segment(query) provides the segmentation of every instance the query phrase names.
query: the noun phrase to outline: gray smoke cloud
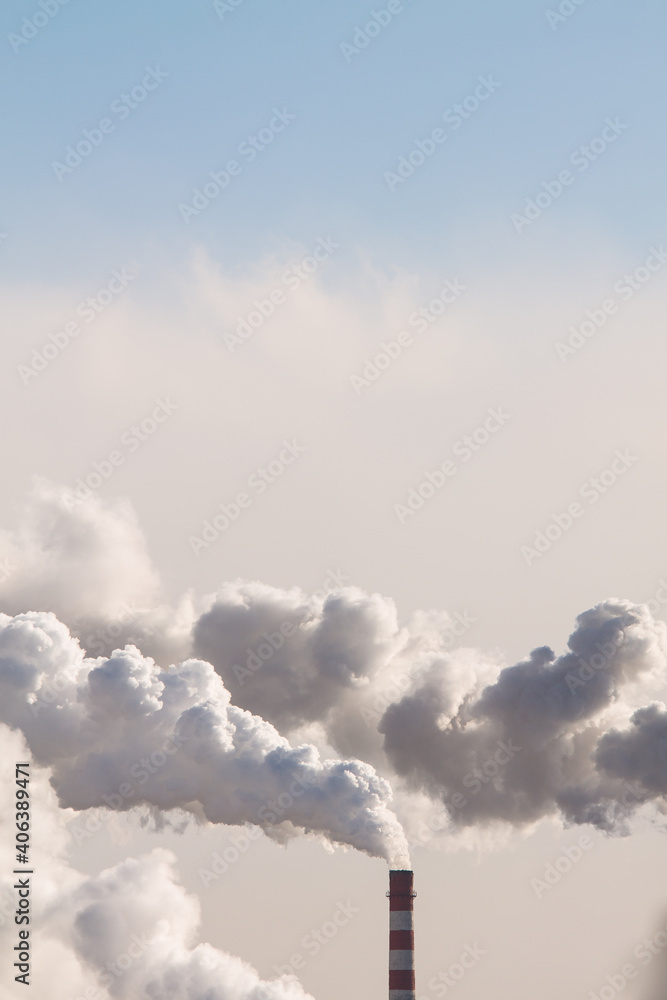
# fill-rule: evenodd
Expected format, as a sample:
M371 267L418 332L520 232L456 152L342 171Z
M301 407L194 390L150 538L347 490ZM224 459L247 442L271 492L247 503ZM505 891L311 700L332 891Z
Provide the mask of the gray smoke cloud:
M200 940L200 903L181 885L173 853L159 848L143 856L126 859L97 874L85 874L72 867L68 859L70 844L66 826L71 811L60 808L48 780L50 771L33 762L30 771L32 826L30 867L36 870L39 888L32 896L30 932L31 970L29 993L40 1000L132 1000L139 997L168 998L182 1000L312 1000L294 977L285 976L262 982L254 967ZM0 974L3 984L14 983L17 939L14 861L14 788L10 780L0 784ZM25 760L29 757L23 736L0 723L0 754L5 761ZM1 987L1 997L18 996L24 987Z
M191 659L166 672L132 646L116 651L111 658L86 659L77 641L51 612L31 612L13 617L0 615L0 721L22 732L37 762L52 767L52 782L61 805L81 809L104 806L125 811L143 802L161 811L186 809L213 823L255 824L280 840L294 831L313 833L395 863L406 863L407 849L401 826L389 806L392 792L388 782L363 761L322 760L314 745L292 746L268 722L230 703L229 693L209 663Z
M498 826L528 826L549 815L623 834L633 813L649 801L661 808L664 706L649 705L665 690L665 629L644 607L613 598L582 614L562 656L543 646L513 666L458 644L470 624L465 617L421 611L402 624L391 599L347 586L317 596L246 581L228 582L207 598L187 594L174 610L165 603L136 520L128 507L104 504L96 497L77 505L68 491L39 482L17 531L0 536L17 565L0 586L1 605L12 612L54 610L91 654L103 654L107 660L70 679L72 659L58 676L71 687L50 717L14 716L44 760L56 760L48 742L51 729L72 752L59 758L54 776L63 800L84 809L105 794L129 809L133 800L150 802L156 809L187 808L217 822L257 822L254 809L282 794L304 769L320 777L284 814L267 806L264 826L276 837L293 828L323 832L342 843L352 843L351 828L361 816L366 837L381 813L378 830L361 849L388 855L377 843L398 837L388 818L389 780L396 791L395 807L408 824L428 803L448 816L442 834ZM175 731L188 734L189 744L127 798L117 790L129 767ZM248 793L229 793L223 809L218 802L207 769L212 759L238 782L250 781ZM245 739L267 748L244 773L235 754ZM129 751L114 734L136 717L151 723L133 728ZM233 752L222 754L220 732L232 733ZM322 764L315 746L346 759ZM332 815L322 817L321 795L331 796ZM204 764L185 765L196 746ZM188 806L187 797L197 785L197 768L202 769L201 786ZM110 655L130 641L136 648ZM360 802L355 803L350 787L359 788ZM5 711L13 703L9 684ZM340 788L352 796L343 803Z
M595 755L597 766L612 777L629 782L640 782L646 790L647 798L667 795L667 710L663 703L654 703L636 711L630 720L631 726L625 731L612 730L601 737Z
M327 595L307 596L297 588L285 591L257 583L240 583L222 586L208 610L197 619L192 630L193 653L211 662L232 694L234 702L272 722L282 732L287 734L311 723L321 723L328 741L339 752L377 761L381 753L381 740L374 726L370 729L359 712L376 690L377 681L406 643L405 630L399 629L394 603L378 594L369 595L354 587L345 587Z
M479 694L454 698L446 680L447 664L436 664L415 683L413 690L387 709L379 727L385 738L385 749L396 772L417 788L444 802L454 825L467 826L501 821L520 826L533 823L546 816L559 814L569 823L590 823L608 832L627 832L627 819L644 803L656 799L667 790L667 784L658 764L666 730L664 707L650 706L634 714L629 731L613 728L611 718L629 710L628 693L640 685L649 688L664 676L666 643L664 625L653 620L647 608L612 599L580 615L568 643L570 651L557 658L549 647L537 648L526 660L505 669Z
M103 504L96 496L85 502L79 502L71 491L37 478L25 506L21 511L16 530L0 530L0 603L5 613L14 614L29 610L50 610L63 619L76 620L94 619L112 620L124 604L155 607L160 591L159 577L151 562L143 534L131 506L122 500Z
M266 718L283 733L315 732L339 753L363 758L381 768L389 768L378 723L389 704L397 700L433 662L444 662L463 628L461 616L456 620L443 612L418 612L401 626L393 600L379 594L368 594L353 586L343 586L328 594L305 595L299 588L284 590L258 583L226 583L209 601L209 608L195 620L192 631L193 653L212 663L231 693L233 702ZM489 675L489 664L479 653L473 662L464 655L448 661L447 684L454 690L469 690Z
M174 856L168 851L158 849L143 857L130 859L83 881L60 899L50 918L53 924L57 918L60 938L93 974L106 996L120 1000L133 1000L138 997L167 997L182 1000L313 1000L293 977L284 976L269 982L263 981L250 965L205 943L193 944L199 926L199 905L177 882Z
M30 610L51 611L77 635L90 655L108 655L116 648L132 642L165 666L187 657L191 646L190 634L193 621L204 605L195 609L191 593L185 593L174 609L163 600L160 578L151 561L143 533L130 503L118 500L104 502L94 495L82 503L72 491L37 476L14 531L0 530L0 610L12 615Z
M227 685L247 708L269 719L282 729L295 728L305 723L323 719L350 692L359 691L387 660L394 644L397 628L395 608L377 595L367 595L353 588L318 599L308 599L298 591L284 592L257 583L222 587L211 608L196 621L193 631L193 652L212 663Z

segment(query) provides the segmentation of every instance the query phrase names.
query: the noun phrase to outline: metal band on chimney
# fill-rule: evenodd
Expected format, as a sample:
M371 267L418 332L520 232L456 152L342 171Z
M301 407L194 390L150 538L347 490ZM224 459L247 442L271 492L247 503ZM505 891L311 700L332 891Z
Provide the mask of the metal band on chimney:
M389 1000L415 1000L414 943L413 916L413 872L408 870L390 870L390 888L388 894L390 905L389 977Z

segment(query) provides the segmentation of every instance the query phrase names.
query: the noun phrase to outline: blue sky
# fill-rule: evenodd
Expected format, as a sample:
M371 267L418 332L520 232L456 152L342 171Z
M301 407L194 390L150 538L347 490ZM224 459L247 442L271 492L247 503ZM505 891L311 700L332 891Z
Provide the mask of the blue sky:
M5 274L28 281L86 280L128 258L180 261L196 243L227 267L242 267L285 240L306 242L331 230L349 251L365 250L379 266L488 268L500 259L521 263L559 246L565 267L596 251L600 240L641 251L664 230L662 189L665 165L664 110L664 6L655 0L636 7L617 1L587 0L553 30L542 1L455 3L407 0L390 24L348 63L340 46L370 19L373 5L351 0L333 5L247 0L220 17L211 3L69 3L15 53L7 37L40 8L14 0L3 6L3 91L12 94L3 111L7 148L2 165ZM509 216L566 166L573 150L597 136L609 115L629 125L619 141L577 179L558 210L518 238ZM297 117L200 217L185 226L177 206L235 155L240 142L266 125L277 105ZM390 192L383 174L442 122L443 112L473 92L479 77L491 74L501 86L403 185ZM157 65L169 76L127 117L79 167L58 182L50 165L109 113L110 104Z

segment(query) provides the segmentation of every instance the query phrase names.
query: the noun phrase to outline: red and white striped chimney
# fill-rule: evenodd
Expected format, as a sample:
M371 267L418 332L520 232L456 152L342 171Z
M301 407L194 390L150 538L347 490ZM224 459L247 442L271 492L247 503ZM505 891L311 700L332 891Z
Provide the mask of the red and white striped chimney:
M409 870L390 870L390 888L388 894L390 905L389 980L389 1000L415 1000L414 943L413 916L413 899L416 894L413 890L413 872Z

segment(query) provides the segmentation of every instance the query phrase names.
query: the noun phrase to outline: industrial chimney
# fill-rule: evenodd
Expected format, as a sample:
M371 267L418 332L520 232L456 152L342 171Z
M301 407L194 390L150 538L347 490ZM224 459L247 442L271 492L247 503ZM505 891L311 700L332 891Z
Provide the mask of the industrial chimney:
M390 888L387 894L390 905L389 980L389 1000L415 1000L414 943L413 918L413 899L416 894L413 890L413 872L409 870L390 870Z

